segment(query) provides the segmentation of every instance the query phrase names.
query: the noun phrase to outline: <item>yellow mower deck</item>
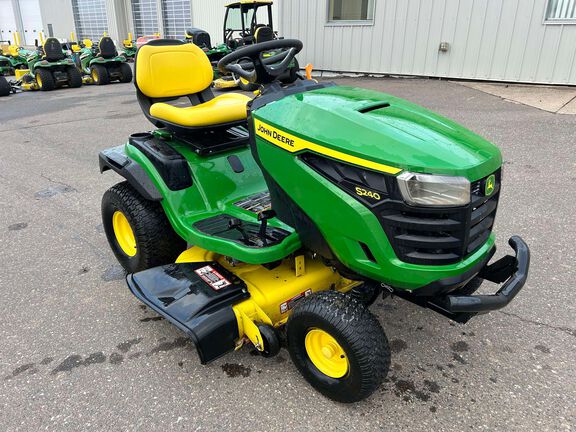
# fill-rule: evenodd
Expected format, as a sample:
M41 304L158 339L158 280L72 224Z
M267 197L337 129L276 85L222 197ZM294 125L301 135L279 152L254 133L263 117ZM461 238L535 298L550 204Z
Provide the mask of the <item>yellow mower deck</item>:
M262 336L256 324L266 324L276 327L282 326L287 320L294 305L301 299L317 291L332 290L347 292L360 283L344 278L330 268L325 266L320 260L307 257L303 255L297 256L293 259L288 258L275 268L269 269L261 265L241 264L233 265L228 262L226 258L207 250L196 247L192 247L181 254L175 262L179 263L202 262L217 262L240 279L246 284L250 297L232 307L236 316L239 338L236 346L238 350L248 339L258 351L263 351Z

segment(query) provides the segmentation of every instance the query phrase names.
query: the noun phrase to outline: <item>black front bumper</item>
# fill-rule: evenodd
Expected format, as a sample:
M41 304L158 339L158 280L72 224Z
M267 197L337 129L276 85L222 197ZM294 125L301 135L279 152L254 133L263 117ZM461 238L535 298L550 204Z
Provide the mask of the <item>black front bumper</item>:
M483 279L499 284L504 284L495 294L487 295L473 295L469 293L464 293L466 286L450 293L433 296L422 296L400 293L399 296L419 305L432 309L458 322L464 323L477 314L481 314L500 309L508 305L523 287L527 279L530 263L530 253L528 245L518 236L512 236L508 242L515 252L515 256L508 255L491 264L486 263L480 270L477 276Z

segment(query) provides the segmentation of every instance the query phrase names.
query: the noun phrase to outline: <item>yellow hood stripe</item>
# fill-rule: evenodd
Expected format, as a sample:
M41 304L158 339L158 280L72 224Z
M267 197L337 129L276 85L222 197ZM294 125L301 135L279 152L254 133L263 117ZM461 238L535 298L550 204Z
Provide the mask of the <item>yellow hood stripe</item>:
M269 125L255 118L254 121L256 135L277 146L292 153L308 150L317 153L358 166L390 174L396 174L402 171L401 169L378 163L354 156L322 146L308 141Z

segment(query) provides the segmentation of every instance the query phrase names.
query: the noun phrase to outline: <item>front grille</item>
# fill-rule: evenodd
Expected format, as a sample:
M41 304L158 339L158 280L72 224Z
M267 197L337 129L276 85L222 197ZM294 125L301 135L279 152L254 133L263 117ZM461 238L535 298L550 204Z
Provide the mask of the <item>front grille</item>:
M407 263L441 265L455 263L467 257L481 247L490 236L495 218L500 189L500 171L495 173L496 181L496 186L493 193L489 196L484 195L484 184L486 177L471 184L471 203L465 207L437 209L433 208L421 208L411 207L402 202L390 201L382 205L377 214L388 237L399 259Z
M489 197L484 195L486 177L471 184L471 202L467 206L452 208L415 207L407 205L403 200L395 177L378 173L321 156L309 153L301 156L302 160L316 171L366 206L377 216L398 258L406 263L433 265L442 265L456 263L473 253L484 244L489 237L494 223L500 190L500 170L495 172L495 189Z

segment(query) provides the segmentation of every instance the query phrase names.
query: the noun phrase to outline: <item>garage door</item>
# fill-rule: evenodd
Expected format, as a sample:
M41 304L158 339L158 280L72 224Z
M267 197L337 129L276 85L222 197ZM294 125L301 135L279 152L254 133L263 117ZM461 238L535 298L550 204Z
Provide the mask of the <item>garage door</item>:
M105 0L72 0L73 12L77 36L80 40L88 38L94 41L98 41L108 29L106 9L106 5Z
M155 34L155 33L159 32L158 19L158 13L156 0L131 0L134 29L136 37Z
M40 38L39 34L42 30L42 19L40 13L39 0L19 0L20 9L23 27L22 44L27 45L34 45Z
M13 43L13 32L17 31L12 4L12 0L0 0L0 41Z
M186 28L191 27L191 15L190 0L162 0L163 21L164 27L164 38L183 39Z

